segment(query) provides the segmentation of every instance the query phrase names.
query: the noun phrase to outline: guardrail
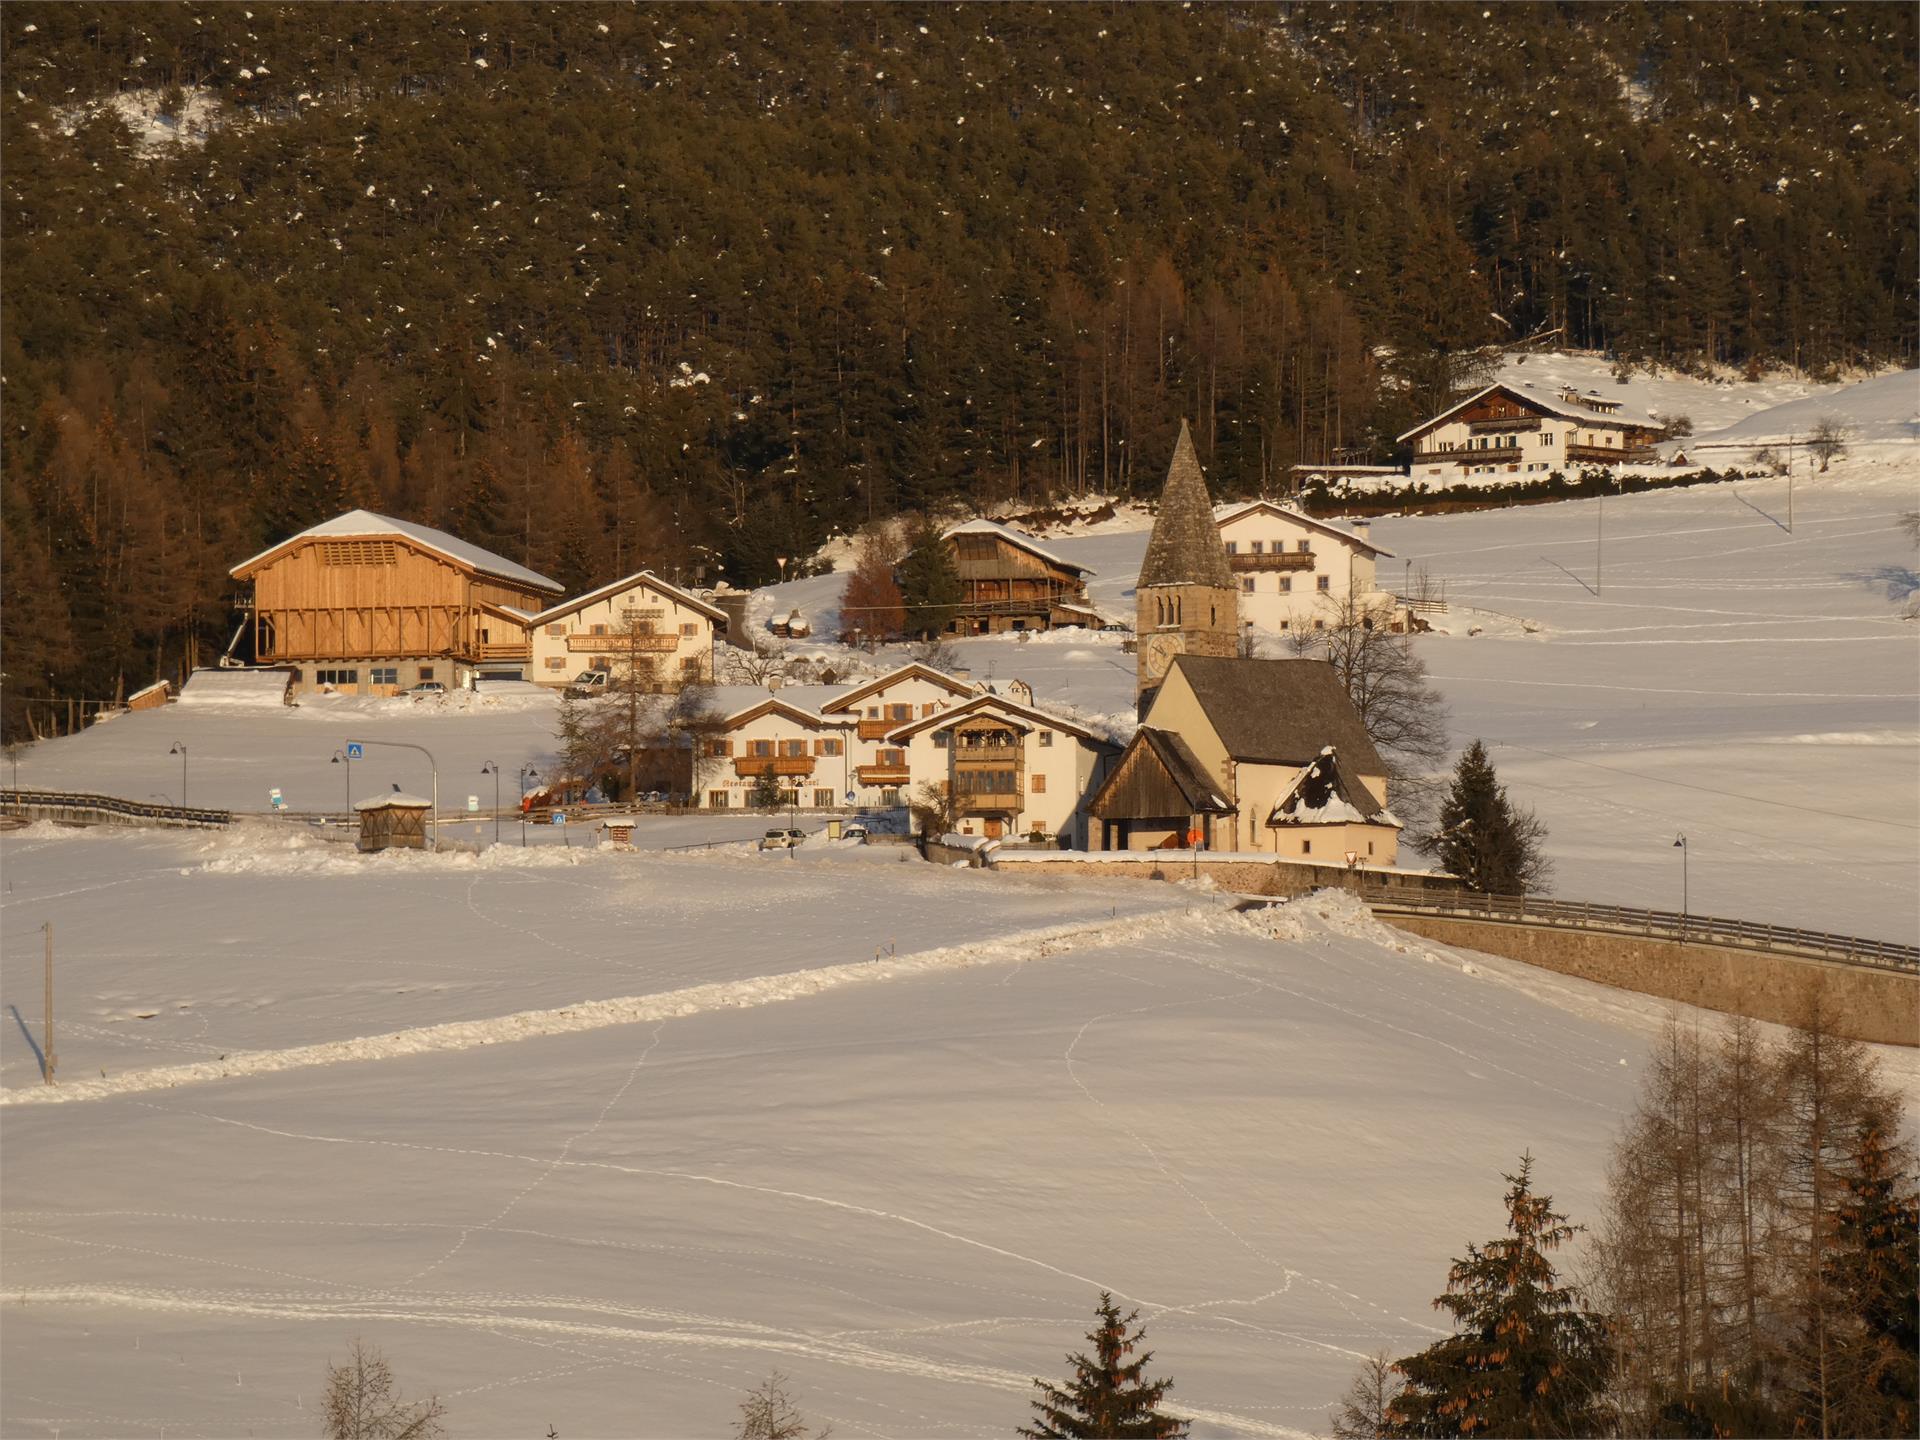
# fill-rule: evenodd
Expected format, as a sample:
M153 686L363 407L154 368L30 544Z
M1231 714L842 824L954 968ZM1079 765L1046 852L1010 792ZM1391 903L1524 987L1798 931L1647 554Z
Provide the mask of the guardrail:
M0 788L0 812L32 819L63 820L82 823L112 823L116 821L167 826L216 827L231 824L231 811L143 803L111 796L77 792Z
M1358 896L1377 913L1433 914L1547 928L1568 928L1791 955L1920 975L1920 947L1763 923L1620 906L1470 892L1429 892L1386 890L1362 886Z

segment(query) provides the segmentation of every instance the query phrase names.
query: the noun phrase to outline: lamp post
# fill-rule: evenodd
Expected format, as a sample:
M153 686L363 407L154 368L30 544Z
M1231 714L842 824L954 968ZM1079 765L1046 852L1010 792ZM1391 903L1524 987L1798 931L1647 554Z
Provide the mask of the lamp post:
M492 761L486 761L480 773L492 775L495 781L495 838L494 842L496 846L500 843L500 819L499 815L500 801L499 787L500 783L500 772L497 763Z
M188 793L187 788L187 775L188 753L186 745L182 742L175 741L168 754L173 755L177 754L181 758L182 772L181 803L181 809L187 808Z
M1681 850L1682 856L1683 890L1682 931L1683 935L1688 927L1689 911L1688 846L1685 834L1679 834L1672 846Z
M520 789L520 835L523 849L527 845L526 829L526 805L525 801L528 781L538 778L537 772L530 764L522 767L518 774Z
M351 757L343 750L334 752L330 763L343 765L345 779L344 790L345 812L350 821L353 814L353 804L351 798Z

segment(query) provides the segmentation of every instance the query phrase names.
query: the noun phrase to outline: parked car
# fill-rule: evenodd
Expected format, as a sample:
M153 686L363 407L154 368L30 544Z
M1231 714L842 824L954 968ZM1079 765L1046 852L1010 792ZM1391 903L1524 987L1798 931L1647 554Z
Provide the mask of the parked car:
M757 844L760 850L787 849L797 847L806 841L806 833L798 829L773 829L767 831Z
M858 823L851 823L841 829L841 838L863 844L869 841L869 831L865 825Z
M435 681L422 681L411 687L408 693L414 695L437 695L445 693L445 687L443 683Z
M580 673L567 688L566 692L570 697L580 698L607 694L610 676L610 672L599 670L589 670Z

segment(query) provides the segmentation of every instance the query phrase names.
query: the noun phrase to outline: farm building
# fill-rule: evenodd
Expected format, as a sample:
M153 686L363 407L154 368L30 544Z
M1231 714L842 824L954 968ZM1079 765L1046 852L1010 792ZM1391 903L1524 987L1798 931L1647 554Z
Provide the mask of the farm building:
M349 694L393 694L423 681L457 687L485 669L521 676L530 657L528 623L563 592L559 583L442 531L358 509L296 534L232 568L232 576L252 585L250 624L258 663L297 667L302 688L328 687Z
M1470 477L1537 476L1584 466L1650 462L1663 427L1653 417L1632 412L1593 391L1562 387L1548 392L1515 382L1500 382L1489 386L1397 437L1414 448L1408 471L1414 479L1453 481Z
M728 626L726 612L644 570L530 616L530 679L546 686L565 687L583 670L622 672L630 661L645 676L647 689L674 690L688 683L711 682L715 639Z
M1086 601L1085 578L1094 572L1052 552L1027 535L997 522L981 519L955 526L943 534L963 586L964 598L958 614L947 626L948 633L981 634L1092 625L1099 617Z

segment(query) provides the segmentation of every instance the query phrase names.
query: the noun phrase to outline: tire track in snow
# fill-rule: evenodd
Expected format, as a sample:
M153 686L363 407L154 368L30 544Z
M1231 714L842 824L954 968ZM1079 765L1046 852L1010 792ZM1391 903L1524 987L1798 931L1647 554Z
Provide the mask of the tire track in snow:
M566 1008L520 1012L484 1020L452 1022L287 1049L230 1054L225 1060L161 1067L67 1085L25 1087L0 1092L0 1106L68 1103L307 1068L452 1051L639 1023L656 1023L724 1009L744 1009L811 996L839 988L958 969L1046 958L1086 946L1108 945L1205 924L1204 914L1185 909L1065 924L903 955L741 980L717 982L660 993L580 1003Z

